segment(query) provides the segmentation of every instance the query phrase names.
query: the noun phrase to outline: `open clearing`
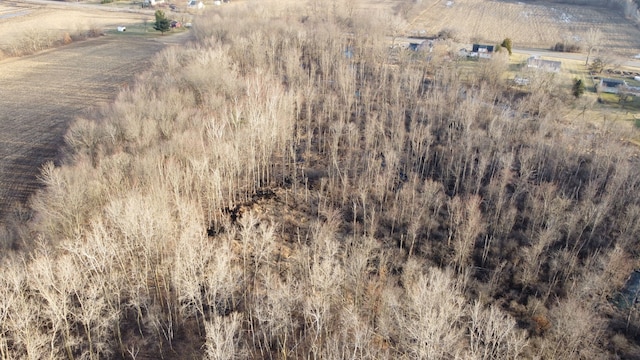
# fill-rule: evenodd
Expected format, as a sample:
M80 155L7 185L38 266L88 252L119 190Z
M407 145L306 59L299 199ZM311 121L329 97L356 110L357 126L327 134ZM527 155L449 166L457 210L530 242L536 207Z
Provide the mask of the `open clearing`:
M72 44L33 55L0 61L0 220L4 217L10 206L17 202L24 202L39 185L38 176L42 164L56 159L65 132L70 122L95 107L112 101L121 87L132 83L136 75L143 72L155 54L169 43L182 40L188 33L176 36L150 36L130 34L114 34ZM17 12L22 15L0 18L0 31L12 28L28 29L34 21L43 24L66 23L71 29L58 28L59 32L73 30L72 18L78 20L83 17L97 21L106 29L113 24L134 24L139 21L139 14L125 14L113 12L93 12L54 9L47 13L41 6L27 8L18 6L12 9L4 5L0 9L0 16Z
M439 1L430 0L425 5L425 10L415 16L409 29L415 32L425 29L428 34L434 34L443 29L453 29L460 40L464 42L486 42L490 44L499 42L508 37L512 39L515 47L532 47L549 48L555 43L564 41L580 43L589 29L593 27L599 28L603 35L602 47L607 51L612 51L621 55L630 56L640 53L640 30L615 10L596 7L537 2L468 0Z

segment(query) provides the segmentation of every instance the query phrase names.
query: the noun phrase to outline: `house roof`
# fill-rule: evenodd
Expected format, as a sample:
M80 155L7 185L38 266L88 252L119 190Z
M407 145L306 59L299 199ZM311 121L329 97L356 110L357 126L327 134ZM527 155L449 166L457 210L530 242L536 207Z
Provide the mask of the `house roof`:
M607 87L616 87L621 86L625 84L625 81L623 80L606 78L602 78L601 80L601 84Z
M482 49L487 51L486 52L492 53L494 50L494 45L487 45L477 44L473 44L472 47L472 52L479 52L481 48Z

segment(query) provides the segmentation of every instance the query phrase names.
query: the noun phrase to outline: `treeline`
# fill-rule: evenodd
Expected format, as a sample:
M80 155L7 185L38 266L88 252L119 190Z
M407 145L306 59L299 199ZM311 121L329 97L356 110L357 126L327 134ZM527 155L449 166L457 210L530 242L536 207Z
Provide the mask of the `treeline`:
M611 122L594 129L565 121L562 111L572 96L550 78L534 79L528 92L510 90L501 77L507 65L499 57L465 73L447 54L428 57L412 52L389 52L389 18L365 16L341 3L323 4L316 1L294 11L272 12L258 4L220 8L195 24L196 43L184 48L170 48L156 58L152 69L93 118L79 119L66 136L69 157L65 166L46 165L41 176L47 188L32 199L29 226L19 230L11 246L22 248L4 257L0 275L0 358L151 358L270 359L274 358L505 359L536 358L555 359L629 357L638 356L638 310L617 308L608 301L638 262L640 225L639 170L634 151L619 141L623 134Z

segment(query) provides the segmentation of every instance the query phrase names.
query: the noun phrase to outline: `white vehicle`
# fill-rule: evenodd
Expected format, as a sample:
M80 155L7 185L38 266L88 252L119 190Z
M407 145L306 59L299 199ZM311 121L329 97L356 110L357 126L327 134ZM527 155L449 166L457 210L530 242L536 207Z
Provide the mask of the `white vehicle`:
M188 9L189 8L202 9L204 8L204 3L201 1L193 0L189 0L187 4Z

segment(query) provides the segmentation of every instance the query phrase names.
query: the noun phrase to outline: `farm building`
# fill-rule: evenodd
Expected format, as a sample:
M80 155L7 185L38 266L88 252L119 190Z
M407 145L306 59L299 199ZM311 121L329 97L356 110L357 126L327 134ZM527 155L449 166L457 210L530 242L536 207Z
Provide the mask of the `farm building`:
M599 83L598 85L598 89L600 92L616 94L620 92L620 88L626 86L626 82L623 80L614 79L606 78L602 78Z
M489 45L473 44L472 47L472 54L477 54L478 58L491 58L494 51L494 47L493 45ZM476 56L476 55L472 55L472 56Z
M534 56L527 59L527 67L532 68L543 70L549 72L556 72L556 73L560 72L561 66L561 62L559 61L544 60Z

